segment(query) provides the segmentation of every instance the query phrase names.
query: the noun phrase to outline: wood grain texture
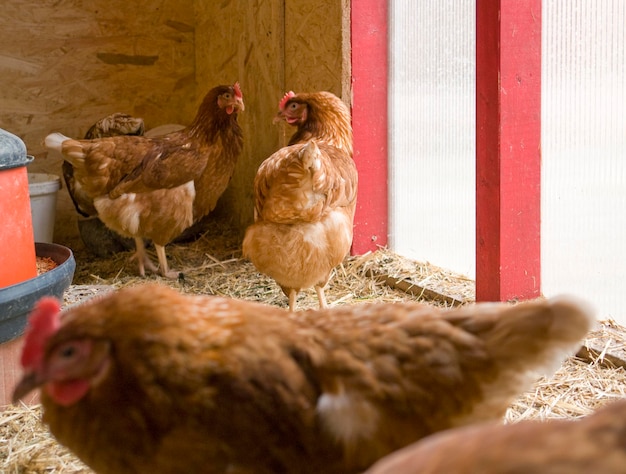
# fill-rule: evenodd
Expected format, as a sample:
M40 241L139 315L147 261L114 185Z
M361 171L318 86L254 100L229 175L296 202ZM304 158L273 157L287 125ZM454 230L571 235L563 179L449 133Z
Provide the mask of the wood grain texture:
M240 81L246 106L239 120L244 131L245 147L229 188L218 204L217 213L230 216L242 231L252 220L253 205L252 184L258 165L285 142L294 130L272 125L278 102L287 89L331 90L349 101L349 67L346 24L348 1L228 0L222 2L159 0L153 1L95 0L87 5L77 0L10 0L4 2L0 25L0 126L20 136L36 159L28 171L60 174L60 157L48 155L43 146L43 138L53 130L79 139L94 122L113 112L123 112L144 118L147 129L166 123L189 124L205 92L217 84ZM64 188L59 194L55 240L60 243L80 243L76 227L76 214Z
M216 3L199 1L195 3L196 19L196 75L199 82L213 81L240 82L246 107L239 120L244 133L244 149L230 184L218 205L223 213L229 215L242 230L253 220L253 198L252 185L258 165L279 147L278 128L271 123L282 92L284 80L282 70L282 54L284 13L283 2L256 0L234 0L228 2Z
M172 0L147 1L97 0L85 4L76 0L53 1L9 0L4 3L0 23L0 126L21 137L36 158L29 171L61 175L61 157L47 154L42 139L53 130L80 139L94 122L113 112L124 112L143 118L148 128L165 123L187 123L193 118L197 104L209 87L199 87L196 92L195 77L194 21L193 8ZM74 244L77 240L76 215L66 190L59 191L55 240Z
M285 23L285 60L284 65L286 88L298 92L329 91L341 97L343 68L342 59L342 41L345 33L341 27L342 23L342 2L332 1L317 2L313 1L286 0Z

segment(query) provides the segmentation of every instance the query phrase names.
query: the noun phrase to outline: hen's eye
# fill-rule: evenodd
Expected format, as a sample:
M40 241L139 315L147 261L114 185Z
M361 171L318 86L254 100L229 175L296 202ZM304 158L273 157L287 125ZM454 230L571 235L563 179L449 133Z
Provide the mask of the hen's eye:
M296 110L298 108L298 104L294 102L295 103L290 104L290 106L289 106L292 110Z
M226 99L230 99L231 98L231 94L229 93L225 93L224 96Z
M59 351L59 355L64 358L70 358L74 356L76 352L76 348L73 346L66 346Z

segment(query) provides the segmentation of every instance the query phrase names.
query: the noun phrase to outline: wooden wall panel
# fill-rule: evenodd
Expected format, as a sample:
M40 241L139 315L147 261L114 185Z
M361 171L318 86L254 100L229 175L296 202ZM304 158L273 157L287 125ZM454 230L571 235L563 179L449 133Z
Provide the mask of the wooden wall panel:
M220 214L230 214L243 231L252 220L253 210L252 182L259 164L287 140L293 130L272 123L280 99L286 90L331 90L349 101L349 0L316 2L311 0L227 0L219 3L196 0L94 0L87 3L76 0L6 0L0 18L0 127L20 136L36 159L29 171L61 174L59 157L49 156L42 144L43 138L53 130L74 137L81 137L93 122L110 113L120 111L143 117L148 128L167 123L189 124L204 94L215 85L240 80L247 108L239 117L245 134L244 152L229 188L218 205ZM55 241L69 245L79 245L75 212L65 189L59 195Z
M238 164L231 184L219 203L219 211L232 215L243 231L253 218L253 180L260 163L287 141L293 130L282 124L275 126L272 122L280 99L287 90L302 91L329 90L349 101L349 24L348 0L337 1L287 0L233 0L217 4L197 0L196 5L196 63L198 84L207 78L217 78L221 81L231 82L237 79L241 82L246 108L240 119L245 135L244 153Z
M350 55L351 51L350 36L350 0L327 0L323 1L307 0L285 0L285 55L283 64L285 81L283 93L291 90L295 92L330 91L337 95L351 108L352 102L350 76L351 68ZM292 128L281 123L281 144L285 144L293 132Z
M46 1L12 0L4 3L0 23L0 125L21 136L32 153L39 155L43 150L40 140L50 131L57 130L72 136L81 136L94 121L111 112L122 111L143 117L148 127L167 122L189 121L195 112L193 12L181 2L142 0L131 2L123 0L93 0L88 7L77 1Z
M241 85L246 109L240 116L239 120L244 132L244 149L229 187L218 204L218 212L230 215L243 231L253 219L253 180L259 164L279 147L278 128L271 122L283 89L283 39L284 5L282 1L272 0L235 0L217 3L198 0L196 4L196 79L198 83L232 83L238 79Z
M349 29L342 27L343 15L346 10L344 2L333 1L297 0L286 0L285 35L285 60L284 64L286 89L296 91L328 90L341 97L343 76L345 69L344 57L342 48L344 39L349 42Z
M73 137L81 137L93 122L110 113L120 111L143 117L148 128L163 123L191 121L195 112L195 82L194 18L191 1L159 0L93 0L87 3L76 0L8 0L3 3L0 18L0 127L21 137L36 158L29 171L60 174L60 158L49 157L42 144L43 137L53 130ZM76 236L75 217L67 192L63 189L59 195L55 241L64 241Z

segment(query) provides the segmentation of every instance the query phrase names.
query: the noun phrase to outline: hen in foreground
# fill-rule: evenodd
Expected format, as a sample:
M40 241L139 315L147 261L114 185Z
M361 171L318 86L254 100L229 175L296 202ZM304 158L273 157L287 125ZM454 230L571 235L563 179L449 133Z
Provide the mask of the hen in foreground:
M445 310L418 303L359 305L295 313L260 303L210 296L188 296L156 283L126 288L59 313L59 304L53 298L40 301L30 318L21 360L25 376L14 390L14 401L40 386L44 418L55 437L99 473L253 472L258 473L350 473L362 471L379 458L434 432L478 421L501 418L512 399L529 386L538 371L554 371L565 356L575 351L594 319L587 306L569 297L514 305L485 304Z
M290 311L294 310L298 292L302 289L315 287L321 309L327 306L324 290L334 268L341 263L349 252L352 241L354 216L356 204L358 175L352 156L352 134L349 111L340 99L327 91L308 94L286 94L278 107L286 114L291 111L288 122L297 125L298 129L287 146L279 150L264 161L259 168L254 181L255 199L255 221L246 231L243 243L243 255L251 261L259 271L273 278L288 297Z
M505 474L518 473L547 474L588 474L592 473L613 474L624 473L626 466L626 400L611 403L585 418L574 420L523 421L508 425L489 423L451 430L434 435L388 456L374 465L366 474Z
M119 136L85 140L74 140L57 133L49 134L45 140L46 147L60 152L73 168L73 176L87 198L91 199L100 219L111 229L124 236L134 238L140 275L144 276L146 267L153 271L157 271L145 252L143 238L150 239L154 242L160 266L159 271L163 276L176 277L177 273L169 270L164 247L197 219L209 213L228 184L242 147L242 133L237 121L237 112L244 109L240 85L214 87L205 97L192 124L182 130L159 137L150 138L142 136Z

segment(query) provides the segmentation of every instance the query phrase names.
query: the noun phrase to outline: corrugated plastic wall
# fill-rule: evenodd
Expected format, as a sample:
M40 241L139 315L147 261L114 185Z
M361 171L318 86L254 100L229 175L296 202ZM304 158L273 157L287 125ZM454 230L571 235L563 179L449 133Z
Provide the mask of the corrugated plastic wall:
M626 3L622 0L543 0L542 101L542 272L543 290L546 295L567 292L582 295L597 305L601 318L611 317L626 325L626 311L620 303L626 288ZM390 58L390 180L391 247L397 252L474 276L475 222L474 218L475 114L474 98L475 84L475 0L441 1L391 0Z
M390 246L399 253L474 276L475 141L474 129L475 111L475 0L397 0L391 2L390 23L391 58L390 105Z
M611 317L626 325L626 312L622 298L626 290L626 3L622 0L543 0L542 109L542 270L543 290L546 295L564 292L574 293L588 298L597 306L602 317Z

